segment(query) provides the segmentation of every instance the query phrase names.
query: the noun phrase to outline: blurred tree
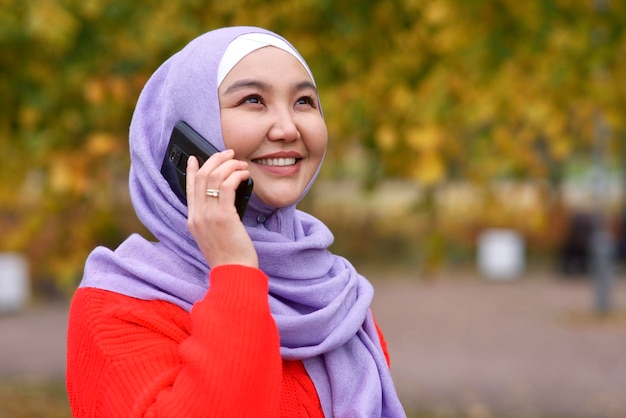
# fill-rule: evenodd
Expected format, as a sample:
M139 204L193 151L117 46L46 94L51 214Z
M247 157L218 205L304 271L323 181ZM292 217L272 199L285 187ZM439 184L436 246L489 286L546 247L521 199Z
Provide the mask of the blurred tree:
M342 176L346 156L356 143L366 147L365 184L374 184L385 175L413 179L432 193L443 181L462 178L482 182L497 178L532 178L558 182L561 164L575 156L589 152L594 113L602 110L615 138L624 138L625 83L618 81L626 75L625 3L613 2L610 13L594 14L592 0L553 1L479 0L298 1L258 0L231 0L227 2L183 1L178 2L106 0L0 0L0 75L0 150L5 157L0 172L0 250L28 251L39 277L53 277L71 286L78 277L86 254L96 244L114 245L139 225L131 214L126 188L128 127L134 104L142 85L161 62L195 36L218 26L248 24L267 27L289 38L309 61L319 84L332 140L324 176ZM621 155L620 142L611 140L612 156Z

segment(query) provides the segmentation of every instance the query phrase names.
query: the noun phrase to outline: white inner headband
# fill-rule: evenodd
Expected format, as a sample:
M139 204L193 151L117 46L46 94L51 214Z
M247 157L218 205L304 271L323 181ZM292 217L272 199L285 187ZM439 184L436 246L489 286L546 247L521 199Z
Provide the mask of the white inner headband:
M305 62L293 48L283 40L269 34L255 33L250 33L238 37L231 42L227 48L219 64L217 76L217 85L220 86L226 76L230 71L239 61L252 52L258 49L269 46L273 46L289 53L300 61L303 66L307 71L313 82L314 82L313 76Z

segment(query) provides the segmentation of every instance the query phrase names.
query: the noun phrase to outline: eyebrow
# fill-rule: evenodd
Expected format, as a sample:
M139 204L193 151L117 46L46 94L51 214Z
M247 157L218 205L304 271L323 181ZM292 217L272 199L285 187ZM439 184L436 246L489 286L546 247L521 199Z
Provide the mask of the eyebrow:
M244 80L239 80L227 87L223 94L226 95L235 91L246 88L256 88L263 91L268 91L272 89L270 85L264 82L252 79L242 79ZM294 91L300 91L310 89L314 90L317 95L317 88L312 82L308 81L303 81L295 84Z

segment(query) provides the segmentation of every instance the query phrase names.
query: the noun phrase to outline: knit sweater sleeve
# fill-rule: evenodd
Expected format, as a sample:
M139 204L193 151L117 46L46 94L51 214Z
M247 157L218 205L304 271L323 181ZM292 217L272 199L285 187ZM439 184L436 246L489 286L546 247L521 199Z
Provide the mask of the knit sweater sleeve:
M205 297L194 305L190 314L171 304L160 301L147 302L110 292L89 288L79 289L74 297L70 311L68 334L67 389L74 417L246 417L250 416L267 417L277 416L282 382L282 363L280 355L278 331L269 310L267 277L260 270L239 266L220 266L211 271L211 286Z

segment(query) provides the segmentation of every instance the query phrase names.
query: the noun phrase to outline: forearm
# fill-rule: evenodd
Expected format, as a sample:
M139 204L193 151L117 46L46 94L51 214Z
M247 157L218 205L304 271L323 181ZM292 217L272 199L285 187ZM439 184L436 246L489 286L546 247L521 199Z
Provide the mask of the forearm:
M77 300L71 314L68 347L68 388L74 416L252 416L274 415L280 394L281 368L278 333L270 313L267 294L267 277L258 270L232 266L215 268L211 277L211 288L204 299L195 304L190 315L173 305L155 301L149 302L91 290L99 296L93 300Z
M267 279L252 278L238 274L242 269L224 266L217 268L211 278L211 288L206 298L195 304L191 312L191 334L180 346L180 353L183 365L170 391L160 396L152 409L161 410L163 404L169 404L171 400L185 399L186 410L177 409L173 411L178 416L202 416L208 410L212 412L212 416L269 416L277 407L280 394L281 368L278 333L269 309L267 294Z

